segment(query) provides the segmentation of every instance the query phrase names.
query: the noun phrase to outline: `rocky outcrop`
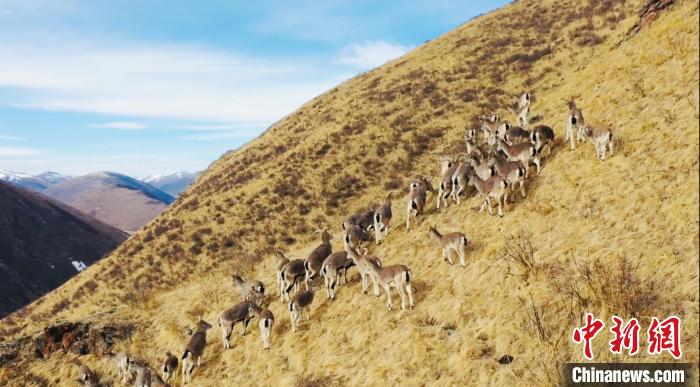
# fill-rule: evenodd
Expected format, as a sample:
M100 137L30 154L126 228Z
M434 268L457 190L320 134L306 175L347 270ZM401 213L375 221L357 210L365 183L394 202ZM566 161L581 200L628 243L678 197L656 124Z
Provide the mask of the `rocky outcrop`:
M59 350L74 353L80 355L84 355L89 353L100 357L109 352L117 340L129 339L135 327L131 324L107 324L100 326L93 326L89 323L76 322L78 323L64 323L48 327L44 329L44 333L34 339L36 356L42 358L48 357L52 353Z
M129 340L136 327L130 323L102 323L80 322L66 322L46 327L43 332L37 336L27 336L16 340L5 342L0 342L0 366L11 363L21 358L33 357L40 358L46 358L56 351L81 355L92 354L98 357L106 356L110 352L117 341Z
M657 19L662 12L674 4L675 4L676 0L647 0L643 7L639 12L639 21L628 31L627 36L628 38L634 35Z

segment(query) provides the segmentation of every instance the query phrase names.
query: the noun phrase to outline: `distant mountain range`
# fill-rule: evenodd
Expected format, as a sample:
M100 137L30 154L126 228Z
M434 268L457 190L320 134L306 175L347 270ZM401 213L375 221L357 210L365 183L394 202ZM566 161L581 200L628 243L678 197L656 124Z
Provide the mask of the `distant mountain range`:
M69 179L49 187L43 191L47 195L71 206L108 224L128 232L134 232L146 224L174 201L174 197L148 184L122 174L103 171Z
M8 182L14 185L35 191L42 192L49 187L55 184L62 182L71 178L70 176L63 175L56 172L47 172L37 175L32 175L24 173L5 170L0 169L0 180Z
M61 174L57 172L48 171L35 176L37 178L52 185L57 184L72 178L71 176Z
M166 175L152 175L141 179L141 181L151 185L173 196L177 196L182 192L199 176L200 172L194 172L192 173L183 171L179 171L172 174Z
M111 251L127 238L127 234L122 231L101 222L67 205L38 193L0 181L0 295L0 318L34 300L43 294L54 289L73 276Z
M195 180L199 174L181 171L166 175L151 175L140 180L114 172L98 172L78 177L74 177L54 172L46 172L36 175L5 170L0 170L0 180L5 181L15 186L42 193L71 206L108 224L128 232L134 232L155 217Z
M49 187L73 178L74 177L50 171L35 175L20 172L16 172L0 169L0 180L6 181L16 186L30 189L41 193ZM200 172L193 172L179 171L174 173L165 175L149 175L139 180L150 185L174 197L178 196L182 192L199 176Z
M173 196L147 183L122 174L111 172L99 172L77 177L73 177L54 172L46 172L36 175L0 170L0 292L3 296L0 300L0 318L34 300L43 294L55 288L115 248L127 238L128 234L140 229L175 200ZM179 172L171 175L150 177L150 181L178 193L185 189L198 174Z

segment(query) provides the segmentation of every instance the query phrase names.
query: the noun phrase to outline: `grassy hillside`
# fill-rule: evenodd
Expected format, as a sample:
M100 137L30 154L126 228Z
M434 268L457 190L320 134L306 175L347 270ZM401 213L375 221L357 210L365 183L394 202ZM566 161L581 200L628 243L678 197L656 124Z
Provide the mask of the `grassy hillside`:
M574 1L520 1L476 19L390 63L348 81L307 103L240 150L224 154L177 202L107 258L52 293L1 322L2 335L16 338L36 331L55 319L81 320L100 312L100 319L128 320L139 328L131 341L117 344L155 364L164 350L181 351L186 340L180 331L201 313L210 322L240 298L227 276L235 270L273 285L275 248L301 258L318 243L312 231L327 225L335 232L334 249L341 249L339 224L343 217L382 199L389 190L403 191L414 174L438 174L437 157L429 153L461 151L464 132L478 114L496 112L515 120L504 108L515 94L528 89L537 95L532 111L555 129L559 142L564 139L565 99L575 95L588 123L614 128L617 154L601 163L588 143L573 152L560 143L545 164L541 175L528 181L528 197L511 206L503 219L478 213L479 199L472 198L438 213L431 195L424 223L407 233L403 228L405 200L395 201L393 227L385 245L370 248L386 263L403 263L411 267L415 278L416 309L410 312L386 311L384 300L360 294L357 274L332 303L319 296L314 305L311 321L293 336L285 306L273 298L270 307L276 317L272 350L262 351L257 330L243 338L233 335L234 350L222 352L218 328L210 331L205 364L193 374L196 385L261 384L309 385L420 384L559 384L557 364L582 357L568 337L586 310L607 321L612 314L638 317L645 328L651 316L679 315L683 320L684 360L697 363L698 321L698 2L680 1L634 34L627 34L638 23L643 1L593 1L583 5ZM72 356L56 353L47 361L35 361L28 355L0 369L0 383L65 383L77 373L74 366L58 367ZM427 225L435 223L442 229L464 231L472 241L466 269L448 267L428 237ZM89 355L81 358L108 380L116 376L108 362ZM593 343L597 361L612 360L603 334ZM532 265L516 264L517 253L532 246ZM495 361L508 353L514 362L504 366ZM83 289L90 279L100 283L91 293ZM660 360L641 354L624 361Z

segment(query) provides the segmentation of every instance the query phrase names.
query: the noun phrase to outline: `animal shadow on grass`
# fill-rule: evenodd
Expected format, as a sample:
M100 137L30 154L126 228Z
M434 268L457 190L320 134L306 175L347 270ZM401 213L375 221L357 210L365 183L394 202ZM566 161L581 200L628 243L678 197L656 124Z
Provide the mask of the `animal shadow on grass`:
M323 319L323 316L328 307L328 300L326 299L325 288L318 287L315 294L308 320L306 318L306 312L301 318L297 326L297 333L309 331L311 328L311 324ZM290 316L287 308L284 318L276 319L274 330L276 334L281 335L292 333Z
M361 277L355 266L354 266L349 269L348 276L348 282L346 283L343 277L342 282L342 284L338 287L336 287L336 292L337 294L339 288L341 289L345 287L350 287L356 284L360 284L361 282Z
M529 124L533 124L541 122L544 120L544 116L540 114L539 114L530 118L528 121Z
M558 155L562 151L569 150L569 141L564 142L564 138L560 137L555 137L555 138L550 148L550 152L544 157L542 165L546 164L550 160Z
M283 335L287 333L287 332L291 332L291 323L289 319L289 315L290 314L286 313L285 318L276 318L276 320L273 329L274 333L278 335Z
M613 131L613 139L614 153L613 158L615 154L616 155L627 156L631 150L628 143L624 137L615 136L616 132ZM609 158L609 153L608 156Z
M207 363L206 360L219 359L224 356L227 352L232 353L236 347L234 342L231 342L231 350L225 350L222 346L220 332L216 335L216 339L209 339L208 348L207 350L211 350L208 355L206 355L209 359L202 358L202 367L205 367ZM179 368L178 371L182 371Z
M320 288L317 292L316 296L320 298L315 299L311 309L310 319L318 318L316 319L322 319L324 315L332 301L327 299L325 294L325 290L320 290Z
M427 293L433 289L434 285L430 281L426 281L421 279L416 279L415 276L412 282L413 291L414 289L413 295L414 299L415 307L417 307L426 299ZM396 298L398 298L398 307L400 310L400 298L397 293ZM393 287L392 289L394 292L395 290Z
M468 267L470 261L470 257L472 261L473 261L483 249L484 245L482 241L475 240L467 236L469 238L469 242L467 246L466 251L465 259Z
M292 330L291 322L289 313L287 313L284 319L280 319L279 323L275 322L274 333L280 336L291 334L295 334ZM297 334L305 332L311 329L310 325L314 323L314 320L317 316L317 308L312 308L311 314L309 316L309 321L306 320L306 315L303 316L298 323L296 335Z

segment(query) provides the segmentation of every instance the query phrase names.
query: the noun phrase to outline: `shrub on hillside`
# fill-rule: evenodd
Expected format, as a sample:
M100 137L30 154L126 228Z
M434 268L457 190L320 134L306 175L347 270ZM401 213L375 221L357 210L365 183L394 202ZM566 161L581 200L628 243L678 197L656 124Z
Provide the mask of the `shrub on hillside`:
M196 244L189 248L189 252L193 255L196 256L202 253L202 245Z
M54 316L70 307L71 303L71 301L66 298L61 298L60 301L56 302L52 307L50 310L50 315Z
M507 263L507 275L516 275L520 277L524 280L528 280L538 269L538 266L534 256L535 250L532 244L532 236L530 233L521 232L504 236L504 246L502 258Z
M315 151L315 155L318 157L320 157L324 156L331 150L332 146L328 143L325 143Z
M427 136L420 134L414 133L410 141L403 142L402 147L406 152L409 158L413 159L424 151L429 148L429 144L430 140Z
M598 35L592 32L587 32L582 34L576 38L575 42L578 46L582 47L587 46L592 46L600 44L604 42L605 38Z
M322 196L326 197L326 206L332 208L338 208L343 200L356 196L366 189L366 183L361 178L347 174L344 174L333 183L331 189L324 192Z
M300 176L292 175L289 179L281 180L276 183L272 190L276 194L282 197L298 197L306 194L306 190L304 188L300 183Z
M636 266L627 257L620 257L605 263L598 259L580 262L572 256L574 272L571 277L560 282L553 278L553 285L558 294L562 295L562 303L567 312L574 321L580 322L585 311L589 311L591 307L605 308L612 313L638 318L647 316L658 304L659 298L655 282L651 280L645 280L640 277Z
M474 89L469 88L461 91L460 91L458 95L460 99L464 102L470 102L474 101L477 97L477 91Z
M144 243L145 242L149 242L153 240L154 238L153 233L151 231L147 231L149 232L146 232L143 238Z
M514 54L506 58L504 62L508 64L515 64L515 69L520 71L529 69L532 65L543 57L552 53L551 47L544 47L546 48L536 49L527 54L519 53Z
M227 237L223 239L222 243L224 247L228 249L234 247L235 243L234 239L230 237Z

